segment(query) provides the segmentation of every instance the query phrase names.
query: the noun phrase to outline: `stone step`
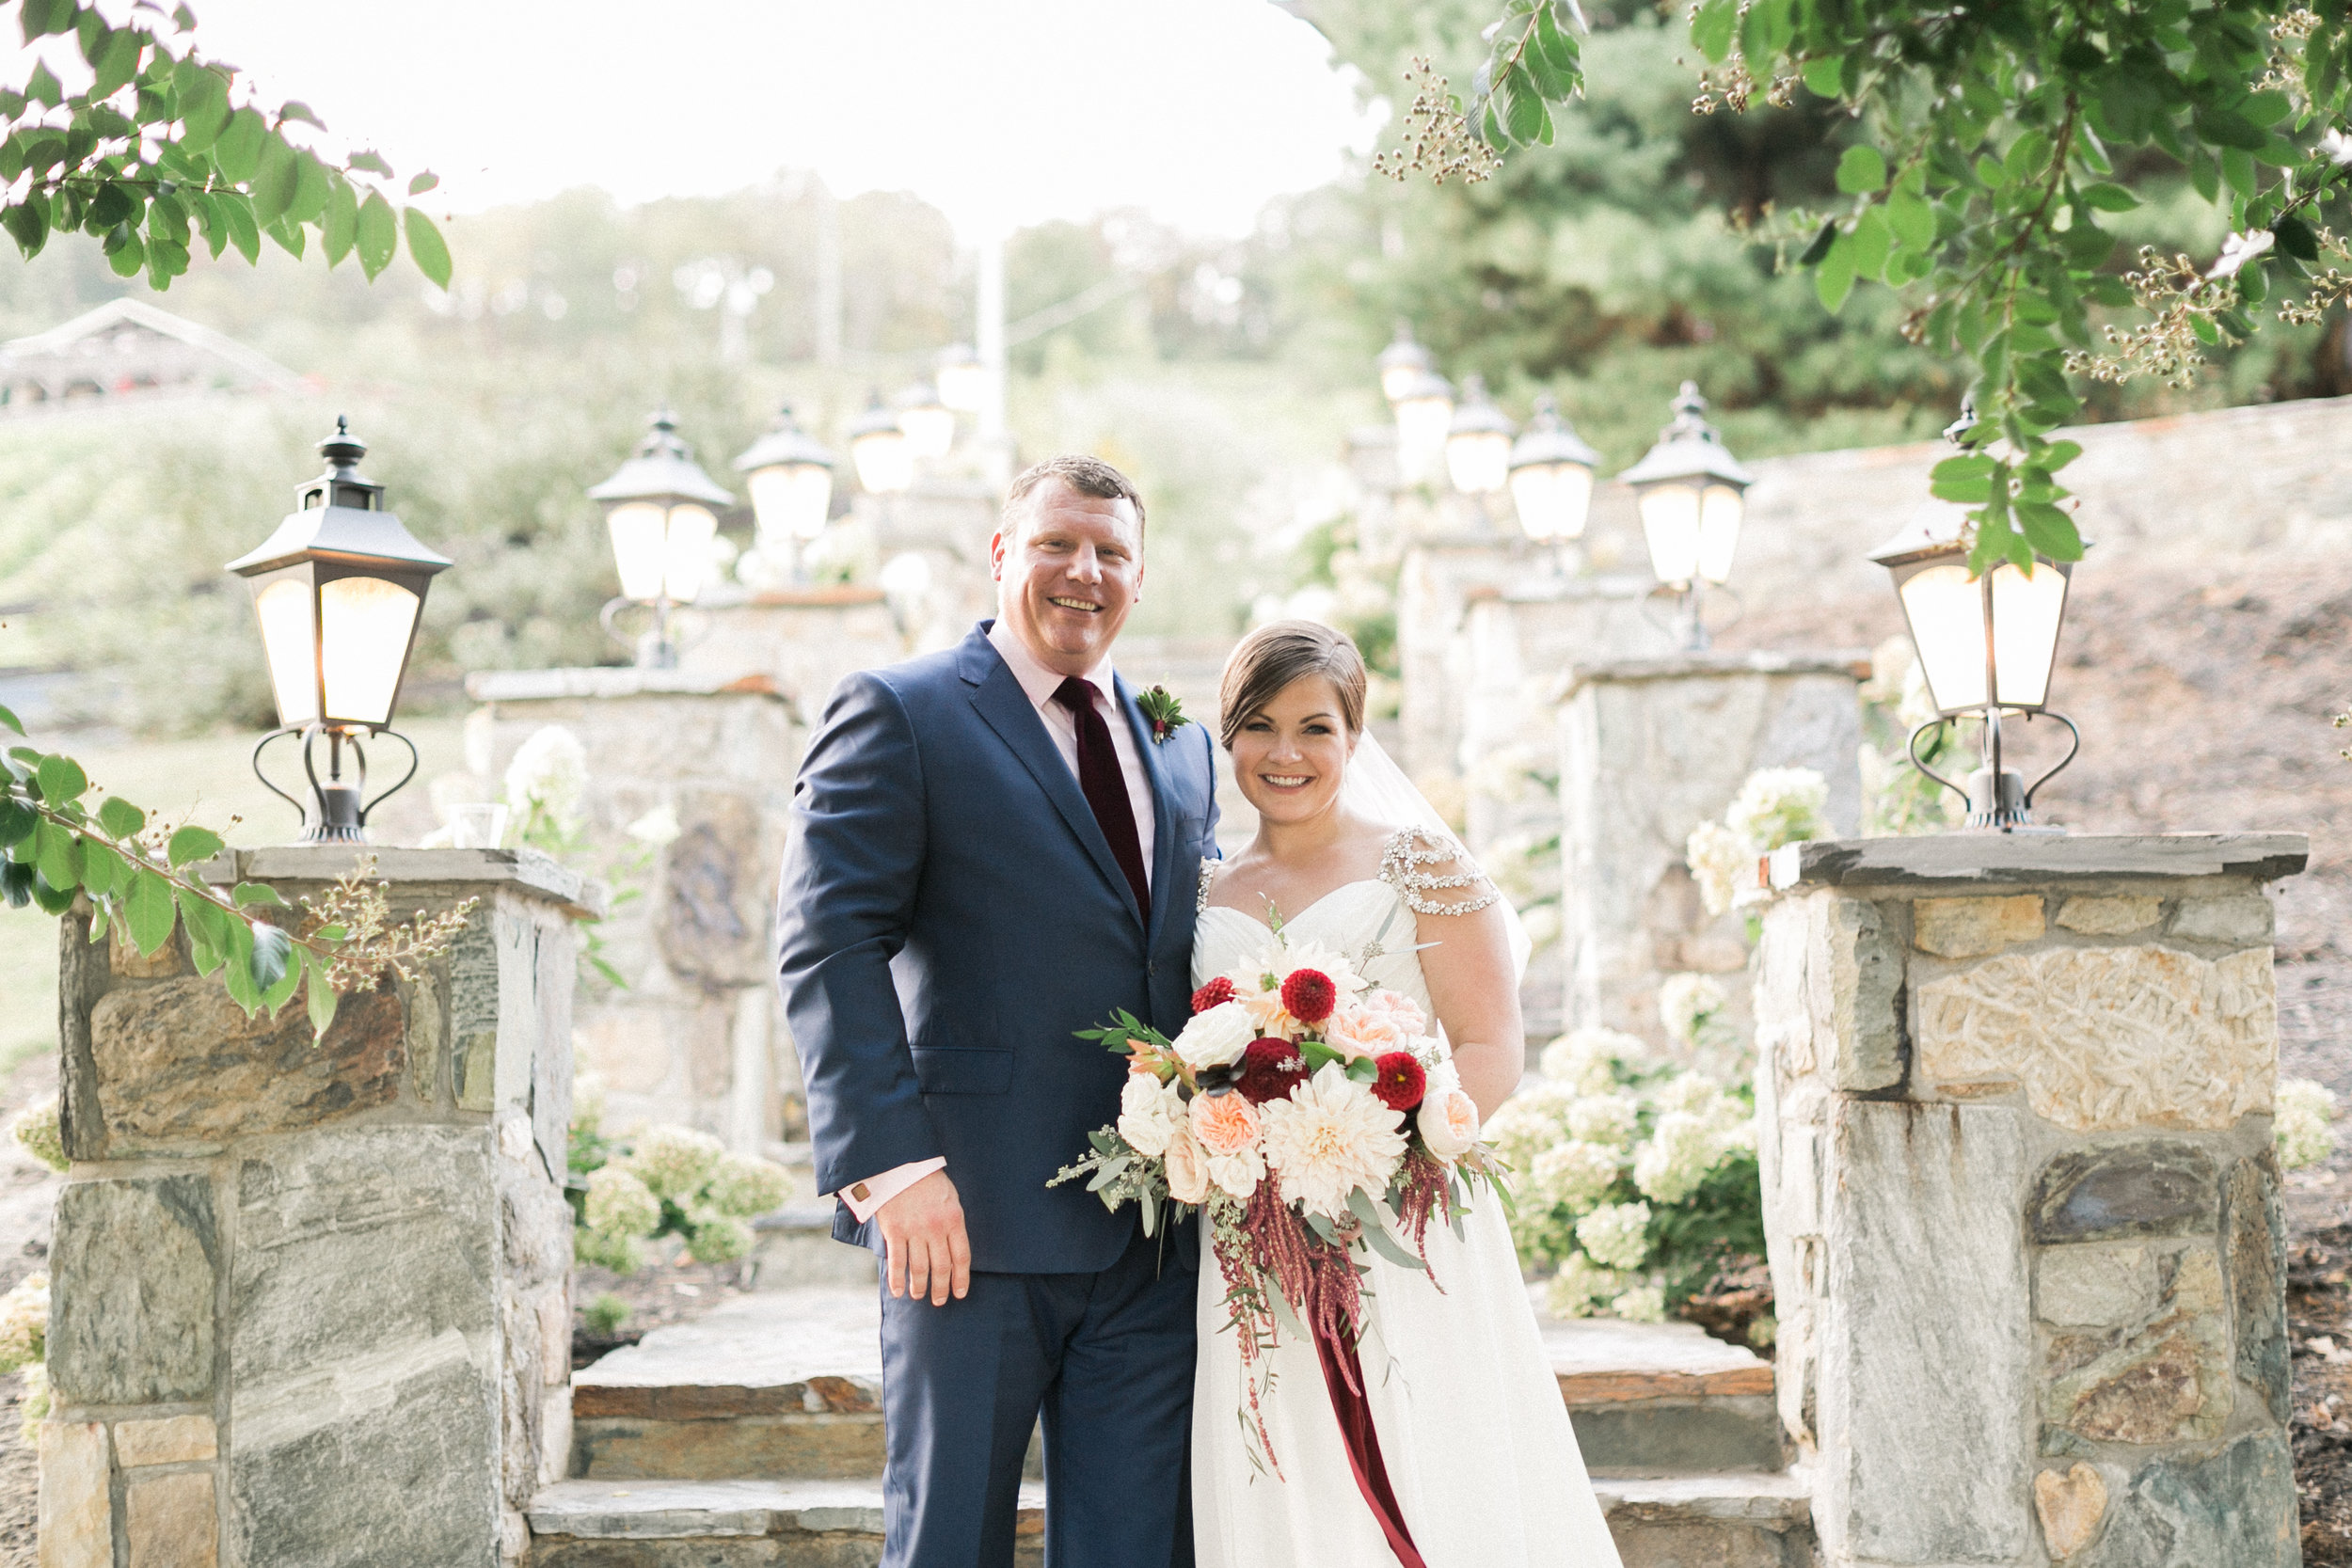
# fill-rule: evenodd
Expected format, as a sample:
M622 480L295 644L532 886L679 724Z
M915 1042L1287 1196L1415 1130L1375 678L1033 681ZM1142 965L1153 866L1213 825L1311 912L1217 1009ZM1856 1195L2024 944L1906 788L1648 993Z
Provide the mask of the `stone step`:
M534 1498L528 1516L533 1534L532 1568L866 1568L879 1560L883 1498L879 1481L612 1481L574 1480L546 1488ZM1594 1486L1628 1568L1811 1568L1812 1536L1807 1495L1800 1476L1700 1475L1597 1480ZM1022 1568L1041 1563L1043 1488L1032 1482L1022 1489L1018 1529Z
M731 1299L693 1323L656 1330L639 1344L615 1351L575 1376L572 1475L594 1479L857 1478L878 1476L882 1466L878 1296L869 1287L764 1291ZM1544 1323L1545 1341L1590 1469L1620 1473L1772 1471L1783 1463L1769 1366L1745 1350L1719 1343L1691 1324L1638 1324L1592 1320Z

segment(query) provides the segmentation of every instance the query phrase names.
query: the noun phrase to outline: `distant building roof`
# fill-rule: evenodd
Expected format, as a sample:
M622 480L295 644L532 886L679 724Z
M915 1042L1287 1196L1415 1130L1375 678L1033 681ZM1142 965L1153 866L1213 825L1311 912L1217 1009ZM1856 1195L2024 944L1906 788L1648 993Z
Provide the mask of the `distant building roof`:
M0 418L135 399L145 400L223 391L289 390L301 387L301 378L281 364L221 333L167 312L143 300L126 297L107 302L47 331L0 344Z

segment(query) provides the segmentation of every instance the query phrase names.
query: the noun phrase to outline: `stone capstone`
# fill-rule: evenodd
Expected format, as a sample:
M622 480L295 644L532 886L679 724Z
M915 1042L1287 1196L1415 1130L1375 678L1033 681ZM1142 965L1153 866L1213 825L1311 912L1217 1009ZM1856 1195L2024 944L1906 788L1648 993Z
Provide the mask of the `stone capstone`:
M244 1160L238 1173L238 1243L230 1282L231 1559L252 1568L355 1568L381 1562L469 1562L497 1533L500 1400L496 1364L498 1246L491 1130L475 1126L329 1127Z
M455 937L448 959L448 1048L452 1059L453 1091L458 1107L485 1112L495 1105L495 1075L499 1023L500 969L498 946L489 912L478 911Z
M51 1266L53 1308L46 1344L51 1382L60 1404L136 1404L200 1399L213 1389L216 1262L219 1247L211 1186L201 1176L68 1182L58 1193Z
M106 1433L103 1423L49 1420L40 1427L37 1527L40 1568L114 1568Z
M125 1488L125 1532L128 1547L128 1568L216 1568L218 1533L215 1477L210 1471L185 1471L132 1479Z
M2067 897L2057 917L2058 927L2086 935L2122 935L2144 929L2155 924L2161 913L2162 899L2152 895L2080 896Z
M2225 897L2183 900L2175 911L2168 934L2185 940L2234 944L2269 943L2274 931L2274 911L2269 900L2261 895L2244 895Z
M2095 1537L2105 1513L2107 1500L2106 1482L2096 1468L2079 1462L2063 1473L2053 1470L2039 1471L2034 1478L2034 1501L2046 1546L2052 1558L2064 1559L2075 1555Z
M2025 1500L2034 1462L2028 1431L2014 1414L2031 1404L2032 1377L2026 1260L2015 1212L2027 1172L2017 1112L2003 1109L1841 1099L1831 1102L1837 1177L1827 1185L1828 1320L1820 1336L1818 1417L1822 1472L1814 1505L1826 1558L1902 1563L2012 1561L2030 1544Z
M1898 1001L1904 981L1904 962L1899 937L1890 930L1877 904L1843 898L1831 902L1825 911L1828 942L1827 1015L1835 1037L1832 1079L1836 1089L1865 1092L1890 1087L1900 1082L1903 1070L1903 1027Z
M99 1101L118 1155L145 1147L216 1146L234 1137L303 1127L395 1100L404 1065L404 1013L397 994L371 990L344 998L324 1040L315 1042L307 1017L299 1006L248 1016L228 997L217 978L190 977L113 990L100 1000L91 1016L91 1048L97 1070Z
M151 1419L118 1421L113 1432L118 1463L124 1467L207 1461L216 1456L216 1433L213 1418L201 1414Z
M2064 1153L2046 1164L2037 1180L2026 1211L2031 1240L2043 1243L2135 1237L2211 1234L2218 1222L2218 1178L2212 1156L2193 1144L2154 1140Z
M1919 1060L1929 1079L1940 1085L2022 1085L2034 1114L2072 1132L2116 1131L2151 1125L2218 1130L2270 1107L2276 1079L2277 1021L2270 952L2257 948L2213 962L2162 947L2055 948L2002 957L1919 989Z
M2160 1306L2160 1315L2137 1331L2109 1337L2066 1336L2054 1339L2049 1354L2050 1381L2042 1401L2045 1420L2092 1441L2149 1444L2214 1438L2222 1433L2231 1413L2230 1342L2218 1260L2209 1245L2196 1244L2176 1255Z
M2100 1540L2068 1568L2290 1568L2300 1561L2296 1498L2291 1453L2283 1432L2248 1433L2217 1449L2195 1450L2154 1458L2111 1493L2107 1525Z
M2078 1244L2043 1249L2036 1264L2035 1315L2043 1322L2062 1325L2122 1326L2140 1320L2155 1307L2158 1293L2156 1259L2146 1245Z
M1963 958L1994 954L2013 943L2040 939L2045 930L2042 897L2032 895L1988 897L1921 898L1914 903L1914 944L1920 950L1942 958Z
M2223 1246L2234 1327L2236 1375L2262 1397L2275 1420L2286 1422L2291 1411L2289 1348L2284 1315L2286 1263L2283 1215L2275 1171L2267 1156L2235 1164L2223 1193Z

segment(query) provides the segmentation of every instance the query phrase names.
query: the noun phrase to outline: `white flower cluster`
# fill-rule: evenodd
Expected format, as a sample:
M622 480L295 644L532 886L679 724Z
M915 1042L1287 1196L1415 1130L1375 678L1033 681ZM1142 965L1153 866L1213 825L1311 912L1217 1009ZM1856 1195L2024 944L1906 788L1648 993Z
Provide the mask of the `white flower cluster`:
M62 1144L59 1096L54 1092L39 1098L24 1107L9 1124L9 1134L27 1152L55 1171L68 1170L71 1163Z
M45 1360L45 1338L50 1309L49 1279L45 1273L37 1272L26 1276L0 1298L0 1371L17 1370Z
M756 1239L748 1221L781 1206L790 1194L790 1175L779 1164L729 1152L717 1137L691 1129L664 1124L638 1133L629 1153L590 1171L575 1243L580 1259L628 1274L644 1263L645 1240L660 1231L666 1223L685 1236L689 1255L704 1264L730 1261L747 1255ZM575 1121L594 1134L594 1117Z
M1658 1004L1661 1021L1669 1037L1687 1047L1698 1048L1718 1025L1729 1001L1721 985L1708 974L1691 973L1669 974L1660 985Z
M2336 1110L2336 1095L2313 1080L2296 1078L2280 1080L2276 1090L2273 1130L2280 1167L2290 1170L2314 1164L2328 1159L2334 1151L2336 1136L2330 1124Z
M580 827L588 774L584 746L576 734L562 725L546 725L534 732L520 744L505 773L504 785L506 803L527 832L542 824L560 836L569 834Z
M1754 881L1756 858L1785 845L1826 836L1827 781L1820 772L1805 768L1761 768L1748 777L1721 821L1701 822L1686 839L1686 860L1710 914L1717 914L1759 896Z

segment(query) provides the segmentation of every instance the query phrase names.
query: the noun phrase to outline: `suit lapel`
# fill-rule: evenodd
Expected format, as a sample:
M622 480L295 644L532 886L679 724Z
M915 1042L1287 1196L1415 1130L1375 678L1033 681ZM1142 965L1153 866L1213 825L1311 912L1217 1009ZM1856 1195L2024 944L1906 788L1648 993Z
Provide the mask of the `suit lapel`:
M1074 776L1019 683L982 633L976 631L967 642L960 667L964 679L972 685L971 699L977 713L1023 764L1107 880L1120 894L1131 911L1136 911L1133 894Z
M1156 941L1170 899L1165 895L1174 886L1179 821L1161 744L1153 739L1151 727L1124 679L1114 673L1114 683L1120 705L1150 780L1154 817L1152 914L1148 937Z

